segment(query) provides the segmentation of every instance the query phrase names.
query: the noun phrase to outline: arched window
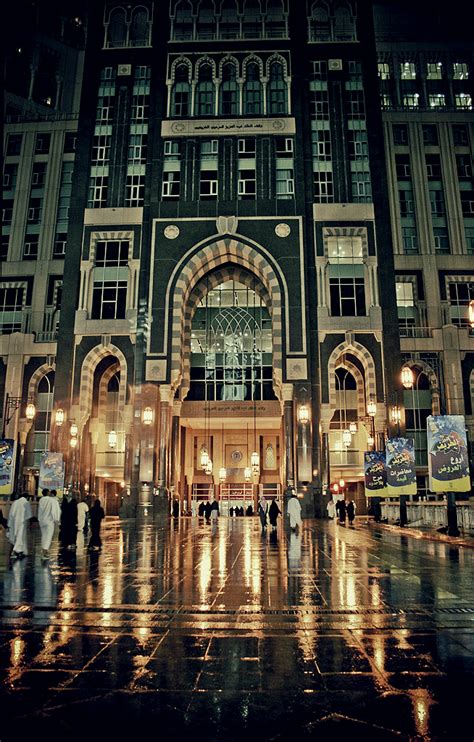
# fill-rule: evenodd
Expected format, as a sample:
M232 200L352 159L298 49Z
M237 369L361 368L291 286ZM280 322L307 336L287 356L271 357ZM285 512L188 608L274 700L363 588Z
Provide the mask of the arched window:
M246 0L243 17L243 38L260 38L262 35L262 20L260 4L259 0Z
M310 40L317 42L327 42L331 40L330 22L327 8L325 5L313 4L310 22Z
M235 0L224 0L222 7L220 22L220 39L232 39L239 38L240 34L240 24Z
M171 116L176 117L186 117L190 115L190 95L189 72L187 64L181 64L177 66L175 76L175 82L172 91L171 112Z
M132 18L129 37L131 46L144 46L149 44L149 37L148 14L145 8L135 8L132 13Z
M360 428L356 433L350 434L350 423L358 421L358 396L357 381L353 373L343 365L335 369L336 408L330 423L330 460L331 466L346 466L358 463L360 458L360 451L364 449L366 432Z
M198 81L196 88L195 107L195 115L200 116L212 116L215 112L215 107L214 103L215 97L215 89L213 80L212 69L210 64L205 63L200 66Z
M284 75L283 65L278 62L273 62L270 67L270 72L268 88L268 100L267 111L271 114L283 114L287 113L287 87Z
M427 466L427 417L432 414L432 393L430 380L426 372L417 367L412 367L414 380L412 389L404 390L403 394L404 398L406 431L406 438L414 438L415 456L415 460L416 466Z
M42 453L46 451L50 450L50 436L53 405L54 384L55 374L52 370L40 378L38 385L35 402L36 410L34 421L34 428L32 444L29 445L29 450L27 454L27 465L34 467L39 467ZM30 445L32 445L32 450L30 449Z
M197 38L204 40L211 40L216 38L216 16L214 4L211 0L203 0L199 3L197 22Z
M356 37L354 20L352 16L351 11L348 5L342 4L336 8L335 14L334 37L336 41L354 41Z
M222 72L222 79L219 93L220 97L219 112L223 115L238 115L238 95L237 72L235 64L232 62L228 62L223 65Z
M125 46L127 38L127 30L125 10L122 8L116 8L111 11L110 16L108 30L108 40L107 47L121 47Z
M252 62L246 66L246 77L243 90L243 100L244 114L249 115L262 114L262 85L260 81L260 75L259 64Z
M283 5L282 0L268 0L266 22L265 26L266 28L266 36L269 38L281 38L287 36L287 29L286 18L283 11Z
M174 29L174 40L192 40L193 36L193 30L192 7L188 0L181 0L176 7L176 15Z

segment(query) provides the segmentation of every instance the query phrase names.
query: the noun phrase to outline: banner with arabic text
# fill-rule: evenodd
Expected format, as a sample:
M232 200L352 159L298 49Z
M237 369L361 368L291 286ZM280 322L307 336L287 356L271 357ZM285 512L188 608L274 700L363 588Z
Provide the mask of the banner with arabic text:
M364 452L364 477L365 493L366 497L383 497L387 496L386 489L387 477L386 470L385 453L377 451Z
M5 495L12 495L14 484L15 458L15 443L13 439L0 439L0 494Z
M44 452L41 456L39 480L39 491L45 488L50 489L56 489L58 496L62 496L64 485L64 481L65 475L63 457L62 453L56 452Z
M441 416L428 416L427 421L427 439L429 482L429 489L433 492L468 492L471 488L465 421L464 415L443 415Z
M414 439L402 438L393 438L386 441L387 496L394 497L401 495L415 495L417 491L416 479Z

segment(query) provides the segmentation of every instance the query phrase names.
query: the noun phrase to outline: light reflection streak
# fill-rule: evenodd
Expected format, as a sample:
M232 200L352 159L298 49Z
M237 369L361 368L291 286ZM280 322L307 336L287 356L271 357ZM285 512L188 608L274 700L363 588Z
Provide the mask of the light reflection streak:
M212 567L211 556L211 544L208 542L203 545L201 560L199 566L199 577L200 597L201 603L207 607L209 586L210 587Z

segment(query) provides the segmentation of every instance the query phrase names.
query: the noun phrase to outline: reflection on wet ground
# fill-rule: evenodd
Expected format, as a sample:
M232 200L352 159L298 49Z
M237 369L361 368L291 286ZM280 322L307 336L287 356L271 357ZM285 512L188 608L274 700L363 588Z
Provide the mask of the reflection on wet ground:
M0 740L24 740L28 734L51 739L95 739L105 733L119 740L152 728L161 738L184 739L187 735L226 740L242 739L243 734L263 740L310 739L334 739L346 734L357 739L472 739L471 698L474 685L474 551L363 527L352 529L325 522L306 521L300 536L283 532L262 537L257 519L221 519L216 527L188 518L160 526L106 521L102 553L87 553L81 540L75 552L55 552L49 563L42 563L38 531L32 531L30 557L8 566L5 533L0 534L0 675L2 682Z

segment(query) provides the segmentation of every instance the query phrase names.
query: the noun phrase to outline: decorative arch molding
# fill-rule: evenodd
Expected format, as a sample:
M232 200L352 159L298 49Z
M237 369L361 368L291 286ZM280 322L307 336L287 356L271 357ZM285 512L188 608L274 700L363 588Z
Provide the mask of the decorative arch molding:
M195 66L194 80L197 84L199 81L199 76L201 67L208 65L212 68L212 77L214 84L217 79L216 66L216 61L207 55L204 55L197 60Z
M186 365L185 351L186 333L190 326L190 319L199 297L201 296L199 285L206 274L216 275L216 271L226 266L229 272L222 272L221 276L235 276L235 269L241 268L253 275L263 284L269 299L269 308L272 318L274 381L281 384L282 363L283 303L282 291L287 292L286 282L278 266L272 264L263 252L262 248L251 246L233 238L223 237L184 256L170 280L167 292L167 302L172 319L171 338L171 384L175 390L182 380ZM191 297L196 290L192 305L188 308Z
M282 56L276 52L267 59L266 64L266 76L269 80L270 76L270 69L272 64L276 62L282 64L285 81L289 80L288 68L288 64L286 59Z
M368 395L373 395L376 399L376 377L374 360L369 350L353 339L352 343L345 341L337 346L332 352L328 362L328 374L329 396L330 400L336 400L335 372L337 367L343 365L341 356L348 353L355 355L360 361L363 367L365 376L365 390Z
M56 365L54 364L45 363L35 370L30 379L28 385L28 397L32 397L36 396L37 392L38 385L41 379L46 375L52 371L56 371Z
M176 76L176 71L177 67L183 65L188 68L188 81L191 85L192 77L192 65L191 61L188 57L184 56L180 56L172 62L171 66L170 75L170 80L167 82L174 84Z
M239 63L236 57L230 54L228 54L219 61L218 70L219 79L222 80L223 69L225 65L231 64L235 67L236 71L236 79L239 78L240 70Z
M123 352L116 346L111 344L106 346L98 345L91 349L84 359L82 365L81 370L79 400L79 428L81 432L90 416L92 407L93 390L94 380L94 371L100 361L107 356L112 356L116 357L119 365L120 371L119 397L118 404L119 408L125 408L126 401L127 367L127 362Z
M107 404L107 395L108 385L110 380L115 374L121 370L119 362L117 362L108 367L103 374L100 380L99 392L98 399L98 416L100 417L103 411L105 411Z
M416 369L423 372L428 378L430 385L432 400L432 412L435 416L440 414L440 391L439 380L433 368L426 362L420 359L409 359L402 364L412 369Z
M341 358L340 362L336 362L335 369L339 368L343 368L353 375L356 381L357 399L357 409L358 417L363 417L366 415L365 406L365 391L364 378L359 368L354 364L346 359Z

